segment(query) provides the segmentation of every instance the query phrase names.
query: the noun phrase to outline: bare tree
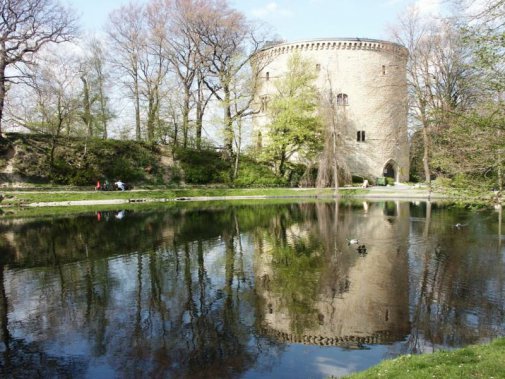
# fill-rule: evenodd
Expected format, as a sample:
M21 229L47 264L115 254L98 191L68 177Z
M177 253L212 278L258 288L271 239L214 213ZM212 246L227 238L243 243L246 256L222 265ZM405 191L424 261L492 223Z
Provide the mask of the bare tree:
M86 58L85 58L89 76L92 81L92 96L97 103L97 107L93 112L96 125L97 131L101 133L101 137L105 139L108 137L108 122L112 119L113 115L110 109L109 100L107 93L107 89L110 75L107 69L107 64L104 44L100 39L93 37L86 43L88 54Z
M347 121L346 106L337 102L337 92L329 71L327 71L325 85L320 94L319 112L325 126L324 135L324 146L319 159L319 168L316 183L318 187L330 186L333 178L335 192L338 192L340 182L345 182L349 180L351 176L345 159L349 152L349 148L343 139L346 134Z
M411 7L405 14L400 17L398 25L391 30L395 40L406 47L409 52L409 60L407 66L407 78L409 97L409 112L411 120L421 128L423 140L423 169L426 183L431 187L431 179L432 171L430 164L433 153L432 136L435 131L449 127L451 117L456 112L462 111L472 103L475 96L475 83L474 78L475 72L469 63L469 52L463 44L460 32L450 20L426 20L422 18L417 7Z
M166 42L164 51L179 82L183 93L181 114L182 112L182 120L183 146L186 147L188 142L189 124L192 92L200 62L197 53L197 45L200 41L197 37L192 35L192 30L193 14L201 11L201 7L205 7L204 3L200 1L190 0L159 0L163 5L171 10Z
M17 123L30 131L51 135L51 142L49 160L50 169L54 168L54 157L60 136L80 133L76 128L81 106L79 88L79 73L77 60L73 56L64 55L60 53L60 55L46 55L43 60L39 60L37 65L32 66L31 74L25 82L28 86L28 90L25 95L25 101L19 104L17 115L12 115Z
M411 117L419 123L422 130L423 140L423 166L426 183L431 187L431 171L429 163L431 151L430 130L431 123L429 106L432 95L432 85L431 66L432 46L430 38L430 25L423 22L420 16L419 11L416 7L411 7L406 14L399 18L398 25L392 30L392 34L395 40L406 47L409 52L409 60L407 66L407 78L409 93L409 108Z
M251 62L264 44L265 39L254 25L248 22L242 14L231 8L225 0L206 1L207 6L192 15L193 38L198 38L198 52L209 73L204 79L204 83L221 105L223 109L224 139L224 150L226 157L231 158L233 154L234 119L245 117L252 112L251 105L254 100L254 94L259 81L261 70L264 65L260 63L260 57L255 64L255 68L251 70ZM233 106L233 98L234 80L245 70L250 70L251 79L240 97L242 106L238 107Z
M140 61L145 94L147 102L147 138L150 142L155 140L155 129L159 129L160 119L161 87L169 69L168 60L165 54L165 47L169 34L166 27L169 22L169 10L162 1L155 0L148 4L145 12L147 33L146 42L146 57Z
M15 83L21 75L17 68L23 65L30 64L43 46L49 43L58 43L71 40L76 32L75 19L71 12L62 6L55 0L3 0L0 5L0 135L1 139L3 113L8 83Z
M140 92L141 60L145 53L146 42L146 38L144 18L144 7L131 2L129 4L113 11L109 16L109 22L107 28L107 33L109 38L112 61L113 64L120 72L125 81L127 87L133 98L135 113L135 135L137 140L141 140L140 96Z
M105 53L102 41L95 37L91 37L82 42L84 51L79 60L79 71L82 88L80 99L81 104L80 117L86 128L86 137L100 137L106 139L108 134L107 127L108 121L112 118L112 113L109 107L109 100L106 94L106 83L108 80L108 73L106 70L106 64Z

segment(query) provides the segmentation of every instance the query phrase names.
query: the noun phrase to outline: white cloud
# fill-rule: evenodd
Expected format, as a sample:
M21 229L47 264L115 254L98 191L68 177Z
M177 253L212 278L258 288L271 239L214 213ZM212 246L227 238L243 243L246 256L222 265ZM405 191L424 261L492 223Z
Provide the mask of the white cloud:
M419 10L421 14L432 15L438 15L441 13L442 7L442 0L417 0L415 4L415 7Z
M290 10L286 8L282 8L278 3L274 2L271 2L262 7L252 10L252 14L257 17L276 16L289 17L293 16L293 12Z

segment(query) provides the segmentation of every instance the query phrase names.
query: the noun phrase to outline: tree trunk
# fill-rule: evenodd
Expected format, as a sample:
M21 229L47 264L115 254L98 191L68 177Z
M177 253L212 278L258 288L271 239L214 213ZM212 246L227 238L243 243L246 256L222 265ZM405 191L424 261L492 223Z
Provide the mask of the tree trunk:
M190 92L189 88L185 88L184 91L183 112L183 143L183 147L186 148L187 147L188 139L189 126L190 96Z
M91 107L89 92L89 86L87 81L85 77L81 76L80 78L83 84L83 113L82 118L86 126L88 138L93 136L92 122Z
M286 156L285 149L283 146L281 153L279 166L278 170L279 174L280 177L284 177L285 172L285 168Z
M139 75L135 74L134 81L134 88L135 114L136 136L136 140L139 141L141 140L141 135L140 114L140 106L139 89L138 76Z
M199 79L198 84L197 92L196 115L196 146L199 151L201 148L201 141L203 121L203 98L202 87L202 83Z
M500 147L497 152L497 179L498 189L501 193L503 191L502 164L502 150ZM500 141L501 139L501 130L497 130L497 140Z
M173 146L175 146L177 147L179 143L178 136L178 132L179 128L176 120L174 118L174 129L173 142Z
M4 108L6 91L6 82L5 73L6 67L5 63L2 58L2 62L0 62L0 141L2 138L2 125L3 117L4 111L3 113Z
M150 92L148 97L147 128L147 138L149 142L153 142L154 140L154 135L155 123L157 111L156 101L155 96L155 92Z
M333 114L332 131L332 135L333 155L334 163L333 168L334 174L333 172L334 179L335 191L335 195L338 193L339 187L338 169L337 148L336 124L335 119L336 115L335 113ZM332 110L334 113L334 108Z
M237 150L235 156L234 169L233 173L232 180L235 180L238 176L239 167L240 163L241 143L242 143L241 132L241 122L239 119L239 127L237 141L236 146Z
M429 165L430 149L430 140L429 136L428 123L425 115L423 111L422 115L423 133L422 132L423 138L423 165L425 177L425 181L431 191L431 174Z
M224 96L224 148L225 159L230 160L233 156L233 122L231 114L231 95L229 87L227 86L223 86Z
M108 139L107 120L108 122L107 117L108 117L107 113L106 104L103 86L103 81L101 77L100 76L98 85L99 85L100 108L102 127L103 125L103 139Z

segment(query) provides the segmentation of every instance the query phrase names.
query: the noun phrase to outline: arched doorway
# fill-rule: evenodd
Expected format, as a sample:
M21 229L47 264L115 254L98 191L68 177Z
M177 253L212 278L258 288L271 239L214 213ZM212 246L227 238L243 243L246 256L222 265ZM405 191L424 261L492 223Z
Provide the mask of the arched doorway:
M383 176L388 178L392 178L395 182L399 182L398 177L398 166L395 161L391 160L385 164L385 165L383 169Z

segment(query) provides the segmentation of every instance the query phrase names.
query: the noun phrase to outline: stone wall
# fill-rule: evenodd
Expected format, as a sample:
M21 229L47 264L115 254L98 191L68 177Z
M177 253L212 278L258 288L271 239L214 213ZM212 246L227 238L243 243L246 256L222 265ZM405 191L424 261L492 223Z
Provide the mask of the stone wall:
M345 121L340 123L341 132L344 136L347 162L352 174L372 179L383 176L388 162L393 169L395 181L407 181L409 177L409 155L407 131L407 100L406 67L408 52L404 47L390 42L366 39L331 39L278 44L264 49L261 53L263 58L268 62L261 72L261 82L256 96L258 107L275 94L275 81L285 74L290 53L299 52L304 59L309 59L315 65L318 75L316 84L323 96L331 91L336 96L340 94L347 95L346 105L338 106L339 117ZM263 136L267 135L265 128L269 123L268 110L264 109L254 119L253 123L256 131L261 131ZM358 141L358 132L365 134L365 141Z

